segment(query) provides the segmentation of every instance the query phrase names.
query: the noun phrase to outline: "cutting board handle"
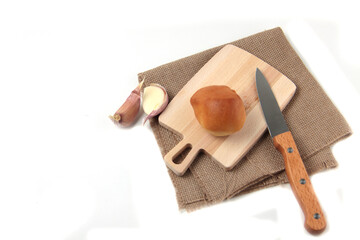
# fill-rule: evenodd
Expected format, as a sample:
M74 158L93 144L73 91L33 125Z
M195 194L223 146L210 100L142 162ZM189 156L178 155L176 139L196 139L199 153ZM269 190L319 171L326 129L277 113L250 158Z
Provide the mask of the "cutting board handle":
M191 145L188 140L184 138L172 149L165 155L164 160L166 164L176 175L181 176L184 174L194 160L200 149L196 147ZM191 149L182 162L178 163L173 162L177 156L187 148L191 147Z

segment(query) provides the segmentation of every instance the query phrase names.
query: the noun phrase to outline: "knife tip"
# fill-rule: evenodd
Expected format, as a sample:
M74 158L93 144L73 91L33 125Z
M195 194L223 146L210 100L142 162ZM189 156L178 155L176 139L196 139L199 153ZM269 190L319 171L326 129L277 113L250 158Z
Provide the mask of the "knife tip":
M255 73L256 79L260 74L261 72L259 68L256 68L256 75Z

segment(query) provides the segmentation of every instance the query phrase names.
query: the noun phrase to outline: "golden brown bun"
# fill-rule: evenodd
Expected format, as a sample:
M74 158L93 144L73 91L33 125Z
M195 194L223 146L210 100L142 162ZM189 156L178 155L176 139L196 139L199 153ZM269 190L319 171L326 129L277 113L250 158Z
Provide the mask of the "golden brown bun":
M235 91L224 85L214 85L212 86L208 86L200 89L191 97L190 102L193 108L195 115L201 126L207 130L212 134L216 136L226 136L238 131L243 127L246 119L246 114L243 102L239 95L237 95Z

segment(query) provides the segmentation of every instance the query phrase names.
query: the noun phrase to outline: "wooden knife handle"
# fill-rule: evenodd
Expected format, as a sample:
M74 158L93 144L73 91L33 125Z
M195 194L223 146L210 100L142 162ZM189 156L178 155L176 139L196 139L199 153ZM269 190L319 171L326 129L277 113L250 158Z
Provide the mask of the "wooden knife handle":
M298 202L301 207L305 217L305 227L307 231L313 234L319 234L325 230L326 226L326 220L313 188L306 170L297 148L291 132L285 132L274 137L273 139L275 147L280 151L284 159L285 165L285 170L290 184L293 192Z

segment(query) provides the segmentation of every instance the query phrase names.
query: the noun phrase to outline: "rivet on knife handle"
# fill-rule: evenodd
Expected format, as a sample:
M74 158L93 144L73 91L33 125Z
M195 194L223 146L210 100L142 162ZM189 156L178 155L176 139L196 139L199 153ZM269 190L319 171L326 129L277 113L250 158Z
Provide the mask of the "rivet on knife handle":
M305 217L305 227L310 233L317 234L321 233L326 227L326 220L311 183L308 175L293 138L291 132L286 132L273 137L274 146L280 151L283 156L285 164L285 170L290 184L294 194L298 202L301 207Z

